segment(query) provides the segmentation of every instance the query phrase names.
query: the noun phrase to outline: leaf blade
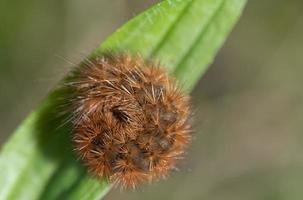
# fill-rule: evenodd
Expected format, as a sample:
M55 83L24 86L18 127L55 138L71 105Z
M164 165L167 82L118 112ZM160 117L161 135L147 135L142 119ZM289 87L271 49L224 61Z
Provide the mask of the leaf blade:
M242 0L165 0L130 21L108 38L90 56L96 56L106 50L138 52L147 58L155 58L159 60L182 82L186 82L185 88L188 92L211 62L216 52L223 42L231 28L240 14L246 1ZM72 152L71 138L68 133L72 130L67 127L55 128L62 119L57 119L56 106L56 98L61 95L60 91L55 91L29 116L5 145L1 151L0 158L0 175L7 178L0 178L0 199L100 199L111 188L106 182L98 181L85 174L85 170L76 160ZM220 22L223 28L218 35L214 30L219 30L215 24ZM229 21L224 21L227 12L230 16ZM203 50L208 50L206 55ZM215 15L216 20L212 21Z

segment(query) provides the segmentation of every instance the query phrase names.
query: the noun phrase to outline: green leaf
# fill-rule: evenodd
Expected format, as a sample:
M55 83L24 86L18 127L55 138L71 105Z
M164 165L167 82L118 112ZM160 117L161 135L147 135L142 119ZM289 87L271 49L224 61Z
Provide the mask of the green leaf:
M184 89L189 92L205 71L212 61L216 53L240 15L246 0L165 0L130 21L104 41L89 57L97 56L104 51L127 51L140 54L147 58L154 58L158 60L184 85ZM0 199L8 200L13 199L82 199L100 199L110 189L110 185L104 181L97 180L89 176L74 155L71 143L71 128L58 113L59 112L57 100L64 91L56 88L41 104L37 109L31 113L2 148L0 156Z

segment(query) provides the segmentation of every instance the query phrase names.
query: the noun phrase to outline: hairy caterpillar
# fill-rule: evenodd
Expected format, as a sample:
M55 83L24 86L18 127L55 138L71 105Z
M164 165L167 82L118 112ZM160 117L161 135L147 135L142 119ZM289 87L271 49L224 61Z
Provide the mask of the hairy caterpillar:
M181 92L176 83L159 64L152 61L147 61L139 56L124 54L105 54L94 59L87 61L85 65L77 69L72 73L71 78L67 84L73 94L73 98L69 99L72 105L73 123L73 140L77 153L90 172L95 176L107 179L114 184L124 187L131 187L135 188L138 183L148 182L166 177L171 170L175 168L176 161L182 157L185 148L190 141L191 126L189 120L191 114L188 96Z

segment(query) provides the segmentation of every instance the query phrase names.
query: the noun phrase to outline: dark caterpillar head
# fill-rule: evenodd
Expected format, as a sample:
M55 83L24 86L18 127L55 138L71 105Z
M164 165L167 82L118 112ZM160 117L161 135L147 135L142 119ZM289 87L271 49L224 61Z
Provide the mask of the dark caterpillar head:
M112 182L123 187L135 187L137 183L163 178L175 167L175 163L181 156L190 139L190 125L188 121L190 114L188 97L181 92L173 80L169 78L165 71L154 63L145 61L139 57L123 54L121 55L105 55L90 62L75 72L69 85L75 96L71 99L74 116L74 141L79 155L88 168L95 176L107 178Z

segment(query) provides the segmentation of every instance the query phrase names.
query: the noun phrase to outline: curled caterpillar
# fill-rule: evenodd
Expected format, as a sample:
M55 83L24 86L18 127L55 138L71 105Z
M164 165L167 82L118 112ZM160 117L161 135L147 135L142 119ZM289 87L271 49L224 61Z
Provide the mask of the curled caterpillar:
M73 140L77 153L90 172L95 176L108 179L112 183L126 188L131 187L135 188L138 183L148 182L166 177L171 170L175 168L176 161L182 157L185 148L190 141L191 126L189 120L191 113L189 103L189 96L185 95L178 87L176 83L159 64L152 61L146 61L142 57L125 54L105 54L94 59L87 61L85 65L74 71L68 84L74 96L70 101L72 105L73 121Z

